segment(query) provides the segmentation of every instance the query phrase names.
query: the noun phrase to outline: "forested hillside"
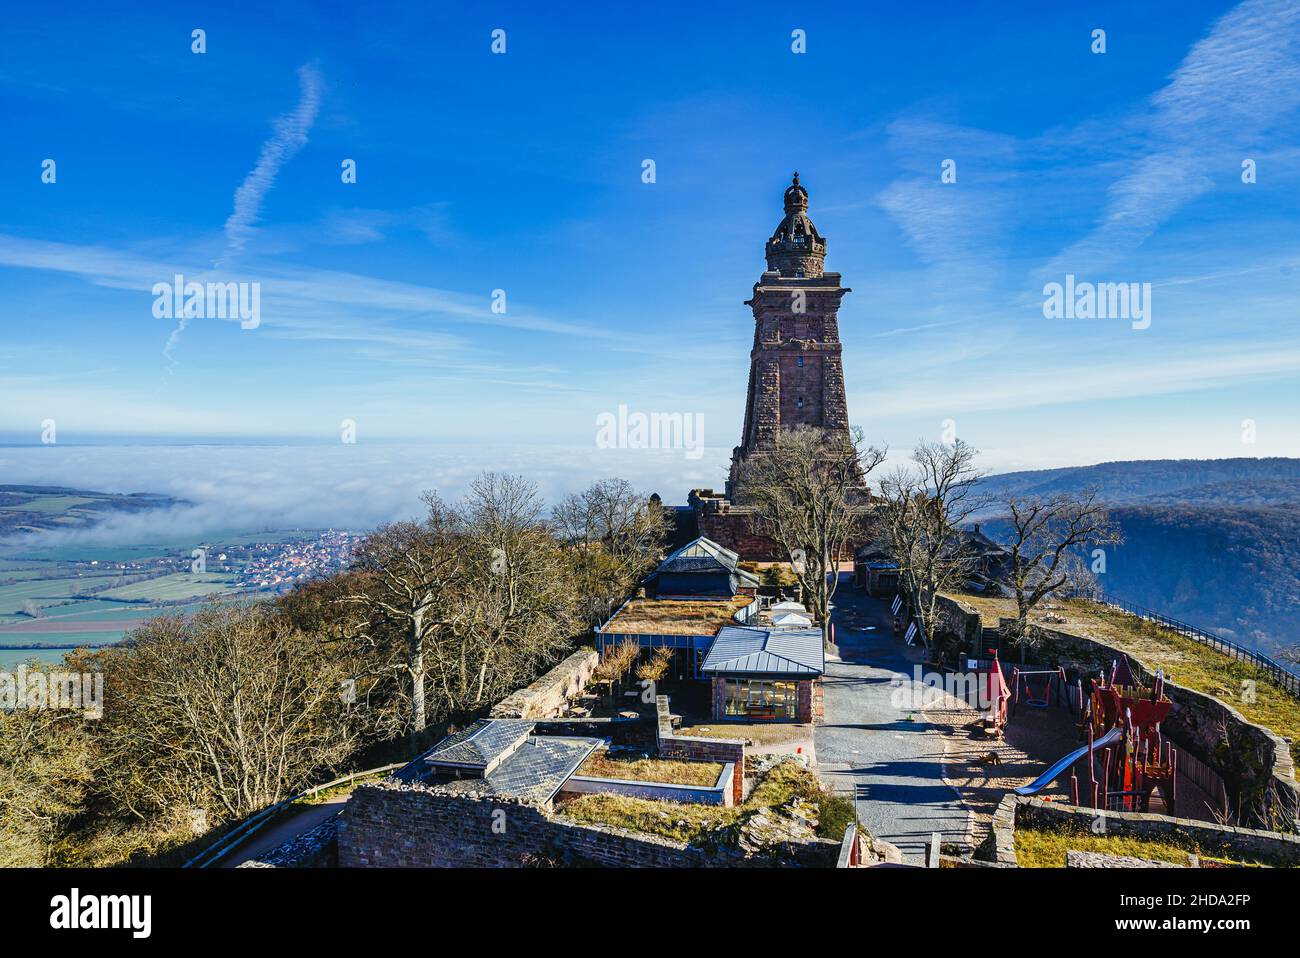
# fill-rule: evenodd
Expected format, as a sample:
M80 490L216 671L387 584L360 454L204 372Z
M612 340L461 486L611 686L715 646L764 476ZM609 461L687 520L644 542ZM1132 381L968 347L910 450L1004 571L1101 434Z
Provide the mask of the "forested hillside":
M1169 460L1107 463L1094 466L1007 474L987 478L980 487L992 500L985 513L983 529L996 538L1006 529L995 517L1008 496L1053 495L1097 488L1123 531L1125 544L1111 550L1101 585L1109 593L1158 610L1269 653L1300 642L1300 459L1234 459L1230 460Z

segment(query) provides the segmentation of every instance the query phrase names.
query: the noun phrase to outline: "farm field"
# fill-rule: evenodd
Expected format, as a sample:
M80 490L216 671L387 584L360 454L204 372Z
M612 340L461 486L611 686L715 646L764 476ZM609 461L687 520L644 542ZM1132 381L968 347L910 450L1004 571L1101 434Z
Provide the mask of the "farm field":
M77 496L44 496L42 497L34 498L22 503L8 507L10 511L31 512L57 512L88 504L97 501L92 498Z
M0 670L9 671L20 665L34 660L46 663L61 663L67 650L6 650L0 649Z
M23 662L33 651L11 646L112 644L154 616L191 614L212 597L237 596L243 599L269 596L310 575L326 574L347 560L350 533L307 529L249 531L236 528L170 543L163 541L109 544L78 543L66 539L53 544L45 532L96 525L112 513L165 509L179 504L165 496L104 494L64 488L0 485L0 651L8 662ZM201 548L207 552L207 572L191 573L193 551ZM63 652L46 648L39 656L57 661Z
M52 580L31 580L4 585L0 585L0 616L21 612L26 602L34 601L39 605L48 604L48 600L66 600L81 589L81 581L73 579L56 579Z
M224 573L196 573L181 572L127 585L98 594L100 598L127 600L169 601L232 591L238 588L237 579L232 575Z

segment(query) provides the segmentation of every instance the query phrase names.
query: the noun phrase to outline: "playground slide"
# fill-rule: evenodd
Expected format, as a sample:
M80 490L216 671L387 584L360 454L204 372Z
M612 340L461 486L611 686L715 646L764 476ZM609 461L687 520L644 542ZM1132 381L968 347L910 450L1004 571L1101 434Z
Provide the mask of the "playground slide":
M1061 758L1030 784L1014 789L1017 795L1034 795L1050 784L1077 761L1088 753L1089 747L1085 745ZM1099 750L1118 741L1122 734L1122 729L1115 727L1093 743L1093 750Z

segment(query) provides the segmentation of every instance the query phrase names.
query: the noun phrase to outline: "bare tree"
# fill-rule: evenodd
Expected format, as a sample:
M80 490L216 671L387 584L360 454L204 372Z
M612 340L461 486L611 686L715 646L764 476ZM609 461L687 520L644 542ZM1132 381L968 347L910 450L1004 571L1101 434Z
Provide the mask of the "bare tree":
M631 673L639 661L641 650L639 644L632 640L625 640L616 645L606 647L600 662L593 672L593 678L601 682L608 682L611 687L611 696L615 693L617 685Z
M913 450L911 468L901 468L881 482L882 508L886 546L900 570L900 578L908 595L910 607L918 612L925 645L934 646L938 634L937 607L942 592L961 585L969 576L971 563L961 539L963 525L982 503L974 491L981 474L973 466L979 451L958 438L951 444L921 441Z
M1076 572L1080 552L1086 547L1121 544L1123 538L1104 504L1099 501L1095 489L1078 494L1061 494L1050 497L1010 497L1006 504L1010 528L1010 577L1017 607L1011 638L1023 645L1028 639L1028 616L1041 600L1068 583Z
M451 600L465 561L460 545L462 518L430 491L422 497L429 512L424 520L383 524L364 540L354 562L363 575L354 582L356 589L341 600L364 611L357 638L378 651L386 646L385 636L394 628L402 634L405 648L401 663L380 662L381 668L404 670L410 684L410 727L413 733L423 732L427 723L426 694L426 654L431 646L450 639L458 624L459 607Z
M209 811L216 820L238 818L285 798L323 772L331 771L351 754L355 741L340 688L343 675L323 654L319 642L280 628L267 606L211 603L189 618L163 617L150 620L123 645L104 650L96 656L105 674L104 718L94 728L103 756L104 788L115 807L146 821L187 808Z
M448 705L457 710L473 709L527 682L569 648L570 641L580 628L577 602L564 553L541 517L543 507L534 485L523 477L488 473L473 482L463 506L464 534L462 545L465 558L455 592L464 612L458 617L457 642L440 651L454 653L455 661L437 663L450 694Z
M669 646L662 646L654 649L649 659L637 665L635 671L637 678L643 682L656 683L664 679L668 674L674 658L675 650Z
M752 454L746 463L740 495L755 508L757 530L773 540L789 558L806 600L821 624L824 642L829 642L829 618L832 598L838 585L839 562L853 539L865 533L868 518L865 478L885 457L885 450L865 446L861 431L855 429L847 441L840 435L810 426L780 431L771 447Z
M453 510L431 492L424 495L429 515L421 522L394 523L376 530L361 547L355 589L342 600L362 612L357 637L374 652L373 671L400 670L409 679L411 731L421 733L431 719L468 714L532 679L566 650L580 626L570 564L551 530L542 519L542 504L532 483L518 476L486 473L473 482L464 501ZM401 655L393 655L393 633L402 635Z
M658 561L670 528L667 517L657 498L641 494L625 479L611 478L594 483L584 491L569 495L554 507L552 518L558 535L570 557L574 572L574 587L593 625L604 621L615 604L627 596L641 579Z

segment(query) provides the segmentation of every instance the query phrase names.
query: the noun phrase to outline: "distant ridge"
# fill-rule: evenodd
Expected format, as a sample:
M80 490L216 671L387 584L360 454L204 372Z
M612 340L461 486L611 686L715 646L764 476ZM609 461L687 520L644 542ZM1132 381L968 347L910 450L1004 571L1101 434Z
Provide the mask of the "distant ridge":
M989 476L980 483L984 492L1004 497L1008 495L1046 495L1095 488L1104 500L1115 505L1131 502L1150 503L1160 501L1188 503L1202 501L1223 505L1241 503L1268 505L1300 502L1300 458L1275 457L1198 460L1145 460L1108 462L1087 466L1014 472Z
M56 486L0 484L0 539L44 531L87 528L100 522L113 513L134 513L189 504L184 500L153 493L108 493Z
M1094 489L1109 506L1125 537L1125 544L1111 550L1101 585L1107 592L1184 620L1267 653L1300 644L1300 458L1280 458L1204 460L1141 460L993 475L981 481L979 489L993 500L979 515L985 533L1002 540L1009 530L997 503L1011 496L1048 496Z

